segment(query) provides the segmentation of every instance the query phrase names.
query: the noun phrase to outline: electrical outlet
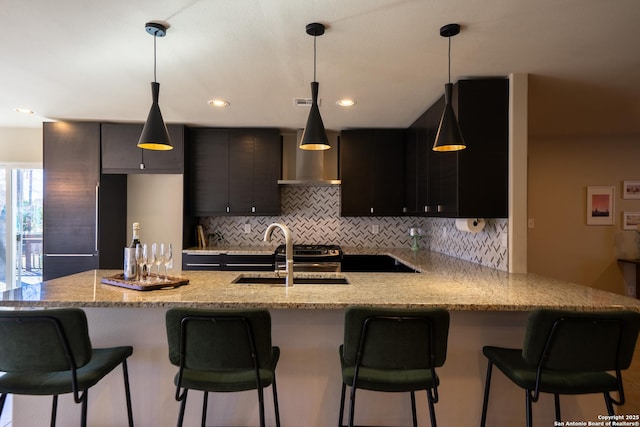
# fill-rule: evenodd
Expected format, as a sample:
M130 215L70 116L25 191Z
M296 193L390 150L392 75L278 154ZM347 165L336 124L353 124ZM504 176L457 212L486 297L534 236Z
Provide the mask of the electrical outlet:
M447 227L443 227L442 232L442 236L445 240L447 237Z
M533 218L528 218L528 228L534 228L535 226L535 219Z
M251 231L251 225L247 223L248 224L244 224L244 233L250 233Z
M379 225L377 224L372 224L371 229L372 234L378 234L379 232Z

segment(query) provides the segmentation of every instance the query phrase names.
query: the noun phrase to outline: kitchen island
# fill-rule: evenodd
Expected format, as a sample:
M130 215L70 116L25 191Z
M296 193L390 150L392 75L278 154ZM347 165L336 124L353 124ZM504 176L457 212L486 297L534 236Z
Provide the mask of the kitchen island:
M323 275L347 277L349 285L296 285L292 287L232 283L242 272L172 271L173 275L189 278L189 283L181 287L142 292L101 283L101 278L115 275L117 271L94 270L0 293L0 306L25 308L42 307L82 307L88 314L93 346L134 345L134 353L130 360L130 373L136 426L170 426L175 424L178 406L174 399L173 377L177 369L168 363L163 315L169 307L226 308L268 307L272 314L273 343L281 347L281 359L277 369L282 426L332 426L337 424L341 378L337 349L342 340L344 309L351 305L387 307L444 307L452 312L447 361L440 371L440 401L435 407L440 426L479 425L486 361L481 353L482 345L521 346L527 312L540 307L576 310L603 310L628 309L640 312L640 301L578 285L534 275L511 274L436 253L401 249L345 249L346 253L389 254L421 273L327 273ZM410 425L409 396L388 394L360 391L355 417L361 425ZM123 419L119 409L124 407L121 376L116 372L91 391L89 402L89 424L104 426L122 425ZM255 391L237 394L212 396L209 406L209 425L257 425L257 404ZM495 375L487 425L502 426L522 425L524 416L524 394L499 375ZM14 427L45 425L49 414L48 399L17 396L14 402ZM589 421L606 412L600 395L584 397L562 397L564 420ZM553 399L546 395L533 407L536 425L553 425ZM80 408L61 397L60 425L76 425ZM198 424L201 398L193 392L187 410L186 425ZM418 394L419 416L423 421L428 417L425 394ZM266 392L268 426L273 424L271 394ZM250 273L267 277L275 273ZM297 278L315 273L298 273Z

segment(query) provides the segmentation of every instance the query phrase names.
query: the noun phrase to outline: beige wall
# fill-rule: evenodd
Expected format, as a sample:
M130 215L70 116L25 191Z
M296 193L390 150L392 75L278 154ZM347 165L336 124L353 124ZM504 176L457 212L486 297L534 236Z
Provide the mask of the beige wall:
M622 270L615 259L619 257L635 257L635 231L622 230L622 211L640 211L640 200L623 200L621 194L623 180L640 180L640 145L637 138L602 137L562 139L537 139L530 136L529 146L528 216L536 223L528 232L528 271L580 284L621 294L626 292ZM610 226L586 226L586 188L591 185L615 186L615 224Z
M16 128L0 127L0 164L7 164L16 163L25 164L42 163L42 127L38 128Z

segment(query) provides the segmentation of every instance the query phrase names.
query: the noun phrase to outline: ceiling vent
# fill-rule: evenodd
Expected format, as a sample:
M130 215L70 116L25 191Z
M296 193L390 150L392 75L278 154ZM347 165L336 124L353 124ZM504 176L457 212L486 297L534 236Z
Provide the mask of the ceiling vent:
M294 107L312 107L310 106L314 103L313 102L312 98L294 98L293 101ZM322 105L321 104L321 100L319 98L318 100L318 106Z

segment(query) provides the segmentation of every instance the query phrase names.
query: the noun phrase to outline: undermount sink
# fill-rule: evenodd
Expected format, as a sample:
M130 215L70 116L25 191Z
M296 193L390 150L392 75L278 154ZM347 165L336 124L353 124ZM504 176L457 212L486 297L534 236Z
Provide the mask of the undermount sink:
M294 285L347 285L350 283L346 277L333 275L326 277L319 276L317 277L294 277L293 282ZM267 276L262 276L241 274L232 281L232 283L239 284L254 284L277 285L285 286L285 277Z

